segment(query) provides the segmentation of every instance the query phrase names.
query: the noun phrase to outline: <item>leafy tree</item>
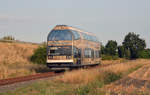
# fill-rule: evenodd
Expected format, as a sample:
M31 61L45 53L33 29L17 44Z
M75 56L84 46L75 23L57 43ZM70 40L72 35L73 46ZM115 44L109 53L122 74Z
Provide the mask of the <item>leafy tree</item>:
M45 45L44 45L42 46L41 46L37 49L35 50L33 55L31 57L31 61L37 64L45 64L46 62L46 50L47 50Z
M116 55L117 51L117 42L112 40L109 40L105 47L105 53L112 56Z
M138 58L138 52L144 50L146 46L145 40L144 40L140 38L139 39L139 35L132 32L131 32L129 33L125 36L125 38L123 44L123 45L127 51L128 53L129 51L131 55L130 58L133 59Z
M131 54L129 49L125 49L125 58L130 59L131 58Z
M105 54L105 48L102 44L101 47L101 54Z
M146 49L144 50L143 50L139 52L138 53L138 58L150 58L150 49Z
M118 46L118 55L120 58L124 58L125 56L125 50L124 46Z

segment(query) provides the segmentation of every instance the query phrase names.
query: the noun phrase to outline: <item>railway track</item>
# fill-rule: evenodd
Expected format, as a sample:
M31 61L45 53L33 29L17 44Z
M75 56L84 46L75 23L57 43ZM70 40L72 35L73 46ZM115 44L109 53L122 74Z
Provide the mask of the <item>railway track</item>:
M16 83L28 81L33 80L37 80L38 79L50 77L57 76L63 74L63 72L59 72L59 74L57 71L57 73L53 71L51 72L42 73L38 74L32 75L20 77L12 78L4 79L0 80L0 87L6 85L15 84ZM100 68L105 67L112 65L113 64L108 64L106 65L100 65L99 69ZM89 69L94 68L92 67L88 68L86 69ZM121 63L117 63L115 64L119 64ZM115 65L114 63L113 65Z
M26 76L13 78L5 79L0 80L0 86L8 85L21 82L33 80L44 78L51 77L58 75L59 75L57 72L57 74L54 72L49 72L45 73L41 73L39 74Z

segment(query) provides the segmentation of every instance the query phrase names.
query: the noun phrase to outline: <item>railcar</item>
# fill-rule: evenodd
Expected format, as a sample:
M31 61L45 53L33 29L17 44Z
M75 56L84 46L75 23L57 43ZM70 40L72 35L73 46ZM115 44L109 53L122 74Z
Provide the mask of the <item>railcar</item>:
M87 32L85 32L77 28L65 25L56 25L48 35L47 40L47 66L51 68L72 68L76 67L93 66L98 65L101 63L101 59L100 52L101 47L100 43L95 35L91 33Z

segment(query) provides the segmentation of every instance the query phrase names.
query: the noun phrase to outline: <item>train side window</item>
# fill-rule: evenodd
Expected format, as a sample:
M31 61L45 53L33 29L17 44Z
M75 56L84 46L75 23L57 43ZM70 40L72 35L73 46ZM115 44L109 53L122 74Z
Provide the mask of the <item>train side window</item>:
M73 48L74 56L76 58L77 58L78 52L76 47Z
M93 59L94 57L94 50L91 50L92 56Z
M95 56L96 58L100 58L100 51L95 51Z
M81 55L81 49L78 49L78 56L80 59Z
M101 51L99 51L99 59L101 56Z
M84 54L85 58L91 58L92 56L92 50L88 48L87 48L84 50Z
M73 36L74 34L74 39L76 40L80 39L80 36L78 32L73 30L72 29Z
M81 33L83 37L84 40L95 41L93 42L98 42L98 39L94 36L83 33Z

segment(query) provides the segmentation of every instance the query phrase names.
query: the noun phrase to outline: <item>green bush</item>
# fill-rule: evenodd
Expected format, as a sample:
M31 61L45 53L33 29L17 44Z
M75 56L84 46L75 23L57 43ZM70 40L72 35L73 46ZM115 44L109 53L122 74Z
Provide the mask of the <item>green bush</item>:
M117 74L112 72L106 71L104 75L105 75L104 78L104 83L107 84L108 84L117 80L121 78L122 76L122 74L121 73Z
M90 91L91 88L87 85L82 87L81 87L77 89L77 95L87 95Z
M117 42L112 40L109 40L105 47L105 54L112 55L110 56L115 56L117 52Z
M105 95L104 92L100 91L102 92L97 92L96 88L101 88L106 84L110 84L110 83L120 79L122 78L122 73L116 73L109 71L105 71L104 74L103 78L99 80L95 81L92 82L87 84L87 85L80 86L77 90L76 94L74 95L89 95L89 93L92 93L94 95Z
M146 44L145 40L140 38L140 35L133 32L129 32L125 37L123 43L122 43L125 49L131 52L130 53L129 56L130 54L130 59L134 59L138 58L138 52L145 49L146 48Z
M100 88L104 86L104 83L100 81L94 81L95 82L89 83L86 85L81 86L79 88L77 88L77 91L75 95L88 95L91 92L94 93L94 95L97 95L97 94L95 94L95 93L97 93L97 90L95 90L96 88ZM99 94L98 95L99 95ZM101 94L100 95L101 95Z
M138 53L138 57L141 58L150 58L150 50L148 48L147 50L143 50L139 52Z
M104 55L102 55L102 60L116 60L120 57L116 56Z
M44 45L42 46L41 46L37 49L35 50L33 55L31 56L31 60L33 63L40 64L46 64L46 46Z

